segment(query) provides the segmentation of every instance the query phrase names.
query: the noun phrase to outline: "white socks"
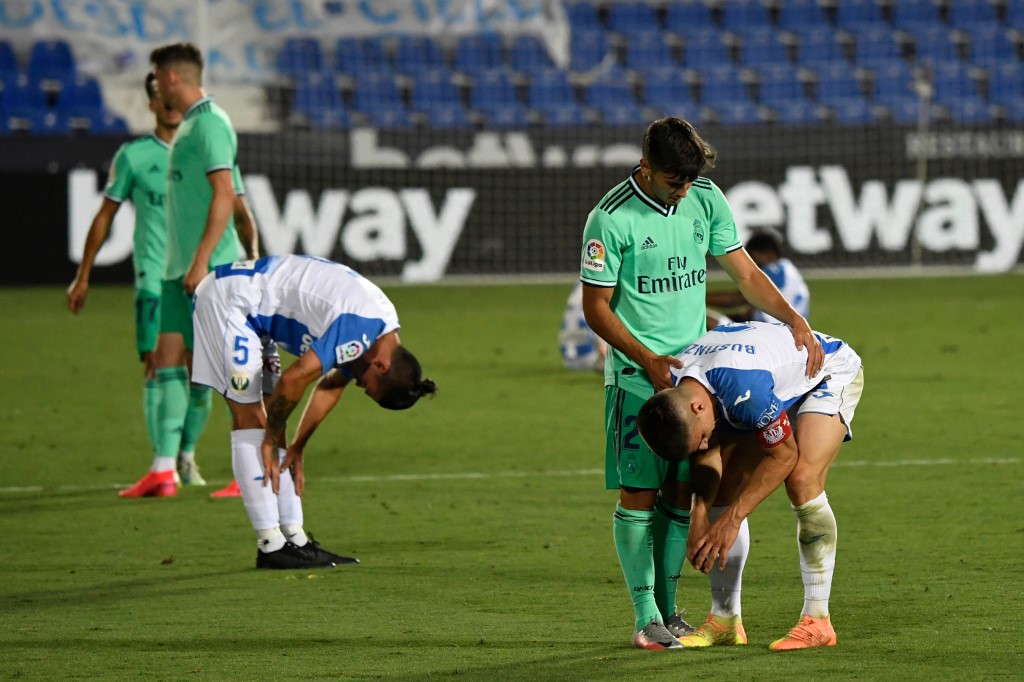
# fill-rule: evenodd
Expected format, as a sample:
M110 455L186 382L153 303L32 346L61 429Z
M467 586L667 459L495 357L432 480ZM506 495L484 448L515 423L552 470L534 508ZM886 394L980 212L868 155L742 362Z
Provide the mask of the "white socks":
M151 466L150 471L157 472L172 471L176 469L176 457L165 457L155 456Z
M824 492L816 498L793 508L797 519L798 545L802 578L804 586L804 603L802 615L808 615L814 618L821 618L829 615L829 600L835 562L837 543L837 524Z
M736 540L729 551L725 571L719 570L717 560L709 575L712 601L711 612L714 616L729 617L741 617L741 598L742 574L749 551L749 527L745 518L740 527ZM709 521L713 522L725 512L726 507L712 507L709 513Z
M260 551L269 552L281 549L287 539L300 547L305 545L308 540L302 528L303 518L301 499L295 493L293 481L289 472L282 471L279 480L279 493L275 495L270 485L263 486L264 475L261 448L265 433L263 429L244 429L232 431L231 436L233 472L241 492L245 508L258 538ZM278 454L282 463L286 453L285 449L279 449Z

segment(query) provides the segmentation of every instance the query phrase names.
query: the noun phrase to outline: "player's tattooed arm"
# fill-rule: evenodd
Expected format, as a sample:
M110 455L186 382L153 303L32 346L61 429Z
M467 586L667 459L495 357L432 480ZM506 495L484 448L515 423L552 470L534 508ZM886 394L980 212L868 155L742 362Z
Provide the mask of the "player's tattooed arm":
M284 395L273 395L268 401L266 406L267 414L267 435L271 436L278 447L286 447L286 430L287 420L298 404L298 400L292 400Z

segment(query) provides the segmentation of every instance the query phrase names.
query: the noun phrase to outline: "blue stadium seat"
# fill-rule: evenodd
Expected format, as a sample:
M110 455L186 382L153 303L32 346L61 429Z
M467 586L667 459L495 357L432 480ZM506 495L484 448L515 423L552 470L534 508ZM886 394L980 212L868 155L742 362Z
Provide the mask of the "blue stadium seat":
M689 84L681 78L678 68L666 66L657 66L643 72L644 81L642 88L642 95L644 103L648 106L664 113L675 111L692 111L698 109Z
M64 83L73 79L76 73L76 63L70 45L64 40L45 40L34 43L30 53L27 70L30 79L37 81L57 81Z
M547 106L540 110L542 122L545 126L552 127L581 127L589 124L589 122L582 107L574 103L562 103Z
M603 30L596 6L592 3L585 0L580 2L567 3L565 9L571 32L581 31Z
M352 125L350 114L345 108L336 108L332 109L320 109L311 113L308 119L309 124L313 129L320 130L344 130L349 129Z
M338 72L354 77L359 74L368 71L375 71L379 72L392 69L384 45L379 39L372 37L365 38L347 37L341 37L336 41L335 56L335 67Z
M844 62L821 63L811 69L815 80L815 99L825 105L837 110L847 106L859 106L867 103L855 71L850 65Z
M1007 26L1020 30L1024 30L1024 3L1018 2L1007 2L1004 19Z
M291 110L310 119L320 117L324 111L331 111L342 108L344 104L341 93L334 80L333 74L329 72L307 73L297 81L292 99Z
M683 64L686 68L695 69L711 66L731 63L731 50L724 40L723 34L716 29L710 28L684 37Z
M837 123L847 125L866 125L876 123L878 119L874 107L863 98L859 98L836 103L832 110L832 119Z
M71 118L94 121L102 119L107 110L98 81L92 77L78 76L75 80L64 86L57 99L57 109Z
M555 65L546 49L537 37L529 35L523 35L516 38L511 48L510 61L512 68L516 71L529 76L535 75L543 71L554 68Z
M855 34L854 62L859 66L869 68L894 61L903 61L903 49L893 30L885 26L864 28Z
M601 115L602 121L606 126L621 127L644 127L650 123L650 120L639 107L634 105L615 103L611 103L599 108Z
M755 125L765 122L758 107L751 102L737 101L729 101L727 102L719 102L712 107L719 122L725 125Z
M787 47L782 41L779 32L770 26L759 27L747 29L742 35L740 46L741 63L752 67L767 64L775 64L788 63Z
M373 127L381 129L408 129L415 126L415 122L407 108L402 105L378 108L368 112L366 115L369 122Z
M796 52L798 64L813 65L823 63L845 61L843 49L835 30L830 27L826 26L796 32L797 44Z
M492 34L478 34L461 37L457 42L453 57L453 69L464 74L474 75L495 68L501 68L504 64L504 49L499 37Z
M822 118L817 106L803 98L802 100L782 101L771 103L771 109L774 113L776 122L785 125L813 125L821 122Z
M918 124L920 120L923 104L921 100L915 96L907 96L909 97L895 98L885 104L885 108L888 112L890 119L895 123L909 126ZM938 119L938 112L935 107L929 106L926 114L929 121L933 121Z
M1024 116L1024 80L1021 76L1020 64L1006 63L991 68L989 75L988 90L988 97L991 102L1005 108L1019 116Z
M12 82L6 83L2 95L2 107L8 115L18 119L31 119L37 111L49 109L47 95L38 81L32 79L26 74L19 74Z
M993 123L996 118L991 108L985 101L978 98L957 100L944 104L943 107L948 113L950 120L955 123L970 125L983 125Z
M779 26L787 30L805 30L811 28L823 28L829 26L827 18L822 5L816 0L787 0L780 3L779 20Z
M854 33L861 31L867 28L885 26L884 17L880 6L877 0L838 0L836 7L836 25L841 29Z
M975 78L971 67L959 62L939 62L931 65L930 70L931 81L933 89L933 99L937 104L949 105L968 100L981 101L979 85Z
M724 104L741 103L752 104L747 85L743 79L741 71L736 67L728 64L714 66L701 70L701 102L706 105L716 107Z
M666 41L662 32L656 31L652 31L645 33L638 33L633 35L626 48L626 66L631 69L640 71L662 65L669 66L675 64L671 46Z
M501 107L503 108L522 104L518 96L516 87L507 71L503 69L492 69L487 71L479 73L470 87L469 96L470 105L473 109L486 112L494 108Z
M639 33L645 33L655 30L660 30L661 26L652 5L641 0L631 1L621 1L615 2L608 7L608 27L612 32L628 36Z
M795 68L786 64L766 64L757 69L758 79L758 100L762 103L775 107L778 103L794 102L808 102L803 84Z
M423 71L418 75L411 88L411 103L413 110L425 112L439 105L446 105L461 104L461 96L458 87L454 81L451 73L444 69L437 69L429 71Z
M878 103L888 107L902 102L908 98L916 100L920 99L915 90L915 80L913 71L903 62L893 62L885 65L880 65L874 70L872 90L873 100Z
M356 76L353 99L355 109L369 116L378 111L404 109L404 103L398 86L394 78L385 72L367 72Z
M940 62L958 61L960 57L958 44L954 40L949 29L943 26L921 25L913 27L910 33L913 37L915 59L918 63L925 64Z
M528 86L527 95L527 103L532 108L541 110L551 106L565 104L578 104L574 89L565 72L557 69L546 69L536 74Z
M943 26L938 6L933 0L899 0L892 5L892 20L895 28L910 31L925 26Z
M412 75L427 71L445 67L444 54L439 44L431 36L403 35L399 37L395 52L394 66L400 73Z
M430 127L440 129L465 129L473 127L473 123L466 109L461 102L435 102L420 113L425 114L427 123Z
M964 30L970 30L979 25L992 26L998 24L998 18L995 4L989 0L955 0L949 4L949 22L952 27Z
M584 93L584 98L587 105L600 110L606 107L623 104L639 109L632 87L626 79L612 77L595 81L586 87Z
M722 4L722 25L726 30L740 32L753 28L769 26L771 24L770 17L766 6L762 0L730 0Z
M20 66L11 44L6 41L0 41L0 82L4 82L14 79L20 70Z
M30 122L29 130L34 135L68 135L71 131L70 119L67 115L59 111L45 109L41 109L34 112L29 120Z
M603 64L612 52L606 32L602 30L582 30L572 34L570 44L570 69L577 72L584 72L589 71ZM636 41L630 41L629 47L633 46Z
M989 68L993 68L1005 63L1020 64L1016 46L1010 38L1007 29L1000 25L982 25L978 24L967 29L969 44L968 52L971 63Z
M524 107L519 102L505 104L498 104L480 112L487 127L494 129L505 129L524 128L530 124L528 115Z
M312 38L288 38L278 53L276 61L276 67L279 73L293 79L300 78L306 74L320 72L324 69L325 63L323 51L319 40Z
M665 12L665 22L666 30L677 35L687 36L696 31L700 31L714 26L712 13L709 6L702 0L678 0L668 3Z

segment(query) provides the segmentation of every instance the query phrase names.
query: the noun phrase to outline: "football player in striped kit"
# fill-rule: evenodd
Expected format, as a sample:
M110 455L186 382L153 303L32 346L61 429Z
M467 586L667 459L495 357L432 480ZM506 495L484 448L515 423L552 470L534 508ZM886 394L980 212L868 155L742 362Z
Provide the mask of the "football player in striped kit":
M741 576L750 544L746 518L783 481L797 520L797 537L805 600L800 621L786 636L772 643L770 649L779 651L836 645L828 606L836 554L837 525L824 488L828 471L842 444L853 436L850 426L863 389L863 371L860 356L845 341L815 332L825 355L821 369L811 377L805 376L806 350L794 348L790 330L783 324L748 322L721 326L702 336L676 356L683 366L671 369L676 387L661 391L647 401L638 414L639 434L658 455L670 461L690 461L693 498L686 555L696 569L710 574L712 607L705 623L679 640L686 648L746 644L740 609Z

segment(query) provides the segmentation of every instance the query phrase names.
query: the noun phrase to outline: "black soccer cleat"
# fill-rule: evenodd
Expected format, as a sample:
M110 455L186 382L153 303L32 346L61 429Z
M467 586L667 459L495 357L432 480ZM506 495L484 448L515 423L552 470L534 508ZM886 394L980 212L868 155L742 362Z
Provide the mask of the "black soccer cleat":
M322 548L319 542L316 541L311 534L306 533L308 540L307 544L301 547L301 549L310 551L318 558L324 561L330 561L333 565L354 564L360 564L358 558L338 555Z
M268 569L296 569L329 568L335 566L335 562L319 556L307 547L300 547L290 542L286 542L282 548L273 552L263 552L257 549L256 567Z

